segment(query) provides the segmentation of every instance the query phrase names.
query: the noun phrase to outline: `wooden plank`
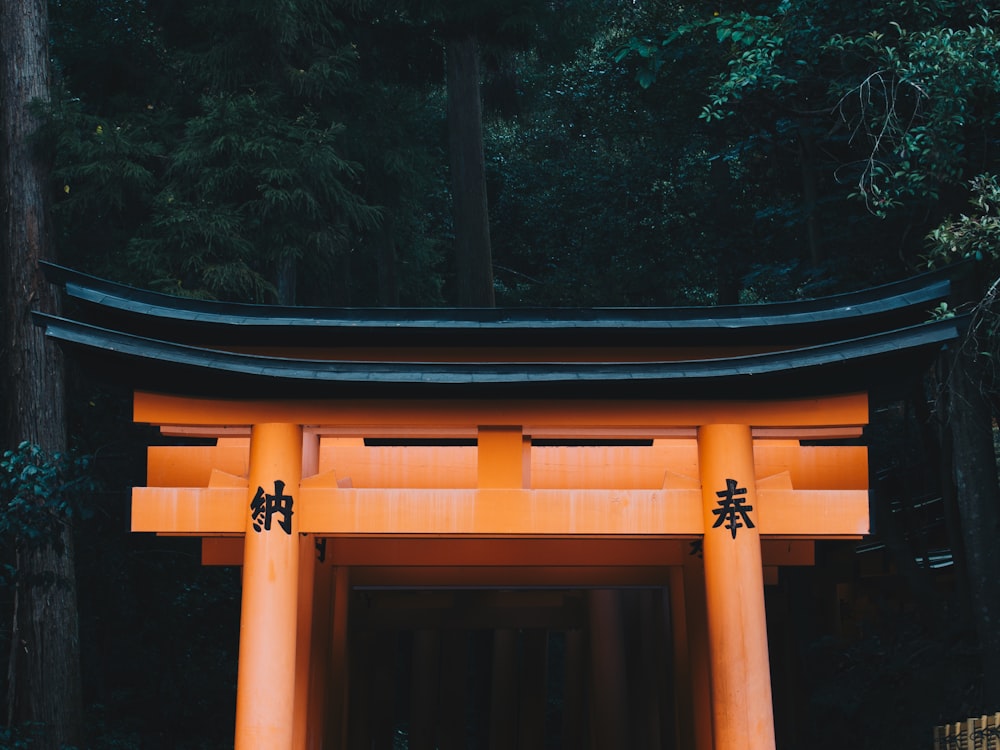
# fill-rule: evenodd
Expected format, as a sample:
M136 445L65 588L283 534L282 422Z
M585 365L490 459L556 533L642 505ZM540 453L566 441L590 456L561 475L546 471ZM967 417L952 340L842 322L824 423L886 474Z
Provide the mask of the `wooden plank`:
M311 533L336 535L369 534L574 535L656 534L691 535L701 534L700 493L695 490L604 491L600 490L449 490L359 489L335 491L302 487L301 530Z
M683 489L692 485L678 481L664 483L668 473L671 478L687 477L697 488L697 449L694 439L683 440L657 441L656 445L647 447L623 446L534 446L532 450L532 487L538 489L576 488L589 489Z
M762 488L758 491L759 517L762 533L777 536L797 536L814 538L826 536L860 537L870 533L870 522L867 490L779 490Z
M207 487L213 468L232 474L246 477L249 470L249 445L237 446L228 444L219 446L150 446L147 450L147 485L159 487Z
M322 540L325 563L359 568L358 576L419 582L426 579L459 581L454 571L463 568L474 570L484 584L541 585L550 577L563 580L568 586L588 581L611 585L620 576L640 578L647 583L659 582L669 566L681 565L691 553L690 541L658 538L567 538L545 539L492 538L341 537ZM769 566L809 566L815 563L813 540L764 538L761 542L762 562ZM202 563L206 565L242 565L243 537L205 537L202 541ZM494 575L486 572L490 568L504 569ZM621 573L618 568L630 568Z
M698 490L605 491L601 490L460 490L332 489L302 486L295 507L302 533L325 535L383 534L388 535L597 535L639 535L696 536L704 533ZM203 534L238 533L243 530L248 500L245 488L134 488L132 512L132 531ZM863 490L820 491L762 489L759 494L760 533L775 536L802 537L854 537L869 533L868 494Z
M354 487L399 487L455 489L474 489L477 482L477 446L345 446L336 442L337 438L321 438L319 471L336 470L343 475L349 475Z
M652 446L532 446L531 485L534 489L583 488L632 489L661 487L664 471L691 478L697 477L697 452L694 440L658 441ZM343 447L327 446L325 438L320 464L325 468L348 467L356 487L379 487L470 488L475 485L476 446L419 446ZM863 446L800 446L795 442L761 441L754 446L758 478L786 470L792 474L793 485L805 489L862 489L867 481L867 452Z
M866 490L868 486L868 454L866 446L820 446L774 445L761 441L754 444L754 460L757 478L786 470L790 473L793 488L803 490Z
M534 434L534 426L575 428L600 427L648 428L652 432L664 427L691 426L720 422L748 424L755 427L832 427L865 425L868 421L868 406L866 393L813 398L766 401L735 401L563 400L363 400L228 400L135 392L133 420L158 425L227 427L269 422L348 427L360 435L390 434L405 435L409 429L431 426L453 431L456 436L474 436L476 425L522 425L526 434Z
M201 565L243 565L244 539L242 535L237 537L202 537L201 552Z
M634 586L664 586L669 584L669 567L649 566L564 566L542 567L508 566L451 566L441 567L391 565L354 568L354 579L358 586L377 588L520 588L566 588Z
M697 486L697 456L694 440L659 441L655 446L532 446L530 452L530 482L533 489L682 489ZM323 439L320 451L320 472L338 469L341 476L349 476L355 488L475 489L477 479L477 447L471 446L387 446L339 445L331 438ZM867 451L864 446L799 446L795 444L777 445L765 440L754 446L757 479L788 470L795 489L866 489L868 476ZM163 487L205 487L214 469L245 477L248 467L248 445L225 439L219 446L154 446L148 451L147 485Z
M137 487L133 489L131 527L134 532L190 533L198 534L241 533L245 531L249 502L247 489L243 488L149 488Z
M397 565L441 567L454 566L485 566L560 567L594 566L609 567L632 566L660 566L681 564L691 550L688 540L640 537L568 538L528 538L506 537L492 538L384 537L341 537L330 539L327 545L327 556L333 564L349 566L378 566Z

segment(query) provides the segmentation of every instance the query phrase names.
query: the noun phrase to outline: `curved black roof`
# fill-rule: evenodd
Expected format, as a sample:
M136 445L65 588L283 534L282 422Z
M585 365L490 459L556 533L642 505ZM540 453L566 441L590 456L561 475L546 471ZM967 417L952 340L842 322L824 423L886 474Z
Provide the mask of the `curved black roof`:
M615 386L615 390L602 393L602 398L733 398L794 396L851 392L886 385L907 370L922 370L945 342L957 337L961 320L950 319L849 340L796 349L747 356L679 361L626 362L460 362L315 360L235 353L157 340L39 314L48 337L72 350L109 378L129 381L146 389L207 395L325 397L429 396L590 397L602 387Z
M403 309L293 308L198 301L141 291L49 264L45 271L76 303L76 318L35 314L47 335L102 375L147 390L204 396L310 398L390 397L689 398L772 398L830 394L877 389L922 371L945 343L958 337L966 321L960 317L925 323L934 304L948 297L950 279L943 273L930 274L860 292L799 302L706 308L496 309ZM403 346L408 353L421 348L535 346L553 354L545 361L512 361L509 353L490 358L465 356L460 362L425 361L413 356L385 361L351 358L337 352L356 345ZM760 345L777 350L753 355L681 360L609 361L605 350L624 345L646 345L664 351L693 344L720 346ZM581 344L604 350L598 362L560 360L559 347ZM224 350L246 343L267 347L273 354L264 356ZM305 359L290 350L305 345L324 349L325 359Z
M114 329L166 340L195 344L314 346L328 342L344 345L385 346L434 344L441 346L538 346L593 345L597 339L605 346L697 346L814 344L857 337L927 321L936 302L949 296L949 274L939 271L856 292L798 301L729 306L608 308L386 308L294 307L210 301L179 297L133 288L48 263L43 265L48 279L61 285L90 321Z

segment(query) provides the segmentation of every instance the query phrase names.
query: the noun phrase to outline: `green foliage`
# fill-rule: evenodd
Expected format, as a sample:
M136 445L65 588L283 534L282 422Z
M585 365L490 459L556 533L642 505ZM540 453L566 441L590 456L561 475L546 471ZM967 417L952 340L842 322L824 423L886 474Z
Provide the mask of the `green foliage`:
M93 17L73 3L57 5L55 50L63 80L72 87L52 110L50 137L56 148L55 209L62 258L73 265L134 284L182 295L260 301L273 300L278 276L295 267L307 302L346 303L353 294L370 301L377 274L374 236L381 237L386 217L409 273L400 275L403 297L413 302L439 300L441 240L427 241L429 216L426 197L439 195L443 177L425 166L441 138L427 112L432 102L426 82L393 82L386 56L401 55L398 35L384 41L366 28L371 2L313 2L289 3L181 0L167 8L114 2ZM142 67L110 82L91 62L93 37L104 39L109 66L117 53L134 55ZM367 36L374 44L362 48L357 42Z
M730 59L728 72L720 76L710 95L711 102L703 108L700 117L708 121L719 120L732 115L729 105L738 101L744 96L744 92L756 89L768 89L775 91L782 87L795 85L798 81L779 65L779 57L784 53L786 16L755 16L745 12L732 17L716 16L704 25L713 30L717 42L730 45Z
M712 164L706 139L684 119L697 117L698 99L680 83L636 90L624 65L616 64L613 57L638 26L652 21L646 10L614 8L605 15L595 14L592 40L569 62L550 63L533 55L520 61L526 94L525 116L490 124L486 135L497 295L500 305L653 305L706 302L714 299L719 267L713 256L726 255L744 231L703 220L699 211L713 200L709 178Z
M175 132L178 126L169 112L151 106L114 120L87 112L80 101L63 99L55 103L50 114L48 133L57 156L53 177L54 202L53 212L62 262L89 269L107 277L136 282L137 278L129 272L124 250L140 225L149 218L163 174L165 154L171 143L163 134Z
M84 500L94 486L89 472L90 458L60 453L49 454L35 444L23 441L16 450L6 450L0 462L0 538L18 545L48 545L58 538L60 527L75 518L88 516L90 512Z
M958 3L890 4L853 17L832 6L825 13L809 0L782 3L776 13L756 16L746 12L719 16L677 28L661 40L664 47L696 33L710 33L725 48L726 68L708 89L709 102L700 113L704 120L717 121L750 111L766 106L795 110L798 117L828 113L834 132L839 122L849 129L849 144L862 158L841 164L841 176L855 172L853 197L861 199L878 216L912 198L937 200L941 185L961 182L969 162L969 138L995 124L1000 111L1000 44L995 27L997 12L976 7L967 27L951 25L963 16ZM653 62L639 71L639 84L649 85L649 76L657 73L663 57L646 46L637 49Z
M862 80L841 93L836 86L830 90L840 95L836 110L852 128L852 137L870 149L863 163L853 196L863 199L872 210L880 214L912 198L937 200L941 187L964 182L971 158L977 156L970 140L988 133L1000 114L1000 39L993 25L998 17L994 12L984 11L979 22L963 29L943 26L911 31L892 21L890 30L851 39L839 35L831 38L824 49L841 54L862 54L874 69Z
M280 102L255 93L205 96L200 103L201 113L187 122L184 134L171 155L166 182L156 199L150 224L130 245L132 262L153 285L167 290L217 297L234 296L249 301L262 301L270 288L266 272L281 256L316 257L336 251L351 227L370 228L378 221L378 210L364 204L350 188L359 168L341 157L335 144L344 129L339 124L322 121L317 114L305 108L295 119L281 113Z
M0 727L0 750L28 750L32 745L32 736L38 733L34 731L31 725L20 727Z
M994 268L1000 259L1000 180L992 173L976 176L970 183L972 196L970 203L974 206L975 211L952 218L933 229L927 236L929 247L925 260L928 267L940 266L962 259L974 259L978 261L990 261Z
M797 243L815 271L827 277L847 277L898 264L915 266L924 249L919 240L966 199L969 180L990 165L1000 133L1000 48L996 12L973 2L949 1L832 4L809 0L787 0L777 4L751 3L736 11L680 17L619 45L615 58L630 67L641 89L674 88L679 77L702 92L697 118L710 126L711 155L725 158L741 181L740 202L769 234L767 245L778 252L760 268L783 268ZM851 285L873 282L871 274L863 273ZM866 237L866 251L855 239Z

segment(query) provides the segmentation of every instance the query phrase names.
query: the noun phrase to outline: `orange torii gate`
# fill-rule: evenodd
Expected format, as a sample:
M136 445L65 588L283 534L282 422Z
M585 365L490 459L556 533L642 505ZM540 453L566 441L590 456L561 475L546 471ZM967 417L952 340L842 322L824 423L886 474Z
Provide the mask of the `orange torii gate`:
M637 746L733 750L775 748L763 584L782 565L811 564L814 539L859 538L869 531L866 448L857 441L868 421L868 393L920 368L959 331L957 320L922 323L926 310L949 293L945 276L927 276L861 293L805 302L709 309L475 311L300 309L198 302L138 291L56 267L47 268L76 306L76 319L39 316L49 336L100 371L135 386L134 420L158 426L164 435L210 439L212 444L150 447L146 485L133 490L132 530L202 538L204 563L244 566L235 739L236 748L342 748L361 735L351 698L351 590L588 590L585 618L592 633L589 660L595 699L589 733L591 747L620 748L627 732L616 638L614 590L635 585L669 589L674 732L662 718ZM522 707L510 746L539 747L537 708ZM506 644L496 631L492 711L503 717ZM567 677L567 704L582 700Z

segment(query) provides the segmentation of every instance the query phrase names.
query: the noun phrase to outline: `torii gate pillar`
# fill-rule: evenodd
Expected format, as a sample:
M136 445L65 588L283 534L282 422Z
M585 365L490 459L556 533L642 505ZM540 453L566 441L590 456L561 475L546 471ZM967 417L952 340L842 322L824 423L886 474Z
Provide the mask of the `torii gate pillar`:
M746 424L710 424L698 429L698 447L704 523L703 549L708 625L714 744L715 750L775 750L775 737L770 679L757 498L751 428Z
M294 424L266 423L253 425L251 432L249 467L249 492L247 497L235 738L235 750L291 750L293 742L297 627L297 601L300 545L294 501L298 497L302 468L302 426Z

